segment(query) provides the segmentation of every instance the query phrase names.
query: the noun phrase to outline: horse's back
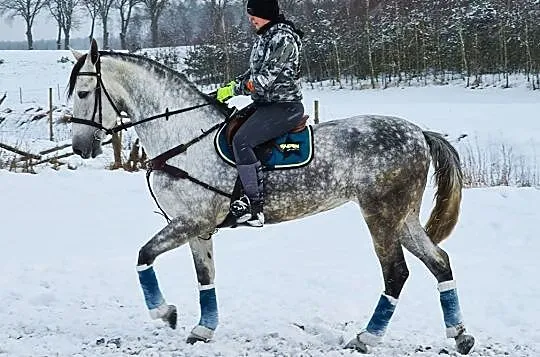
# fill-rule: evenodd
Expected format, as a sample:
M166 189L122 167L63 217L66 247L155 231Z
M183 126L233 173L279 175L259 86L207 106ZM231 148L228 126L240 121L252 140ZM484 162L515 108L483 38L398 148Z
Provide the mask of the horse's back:
M270 221L279 221L323 211L340 205L349 201L358 201L363 210L368 211L375 209L376 203L389 194L396 195L410 190L421 193L427 179L427 171L429 167L429 150L421 129L417 126L401 118L370 115L347 118L325 122L314 126L315 153L313 161L304 168L279 172L269 172L267 176L268 204ZM277 202L289 202L286 206Z
M391 170L401 167L411 160L429 159L429 149L422 130L416 125L404 119L396 117L376 115L364 115L326 122L314 126L314 134L316 142L316 154L319 159L331 160L336 158L354 162L354 166L358 167L365 172L373 172Z

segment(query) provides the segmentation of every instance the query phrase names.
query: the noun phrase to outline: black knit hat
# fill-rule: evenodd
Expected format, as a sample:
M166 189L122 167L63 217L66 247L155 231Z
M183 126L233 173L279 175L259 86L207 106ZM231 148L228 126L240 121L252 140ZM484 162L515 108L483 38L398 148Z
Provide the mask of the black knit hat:
M280 13L279 6L277 0L248 0L247 5L247 10L248 14L269 20L276 20L279 16L279 11Z

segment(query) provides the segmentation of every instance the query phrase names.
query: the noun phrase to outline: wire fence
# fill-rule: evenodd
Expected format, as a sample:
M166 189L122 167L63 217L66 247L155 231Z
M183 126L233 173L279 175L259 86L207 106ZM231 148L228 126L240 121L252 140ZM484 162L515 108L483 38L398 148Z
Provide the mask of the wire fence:
M63 85L58 84L45 87L31 87L19 86L18 89L10 89L4 90L0 86L0 96L6 93L7 97L6 103L16 104L35 103L47 103L49 95L49 88L52 88L54 93L53 97L55 101L59 103L61 102L65 104L67 100L67 88Z

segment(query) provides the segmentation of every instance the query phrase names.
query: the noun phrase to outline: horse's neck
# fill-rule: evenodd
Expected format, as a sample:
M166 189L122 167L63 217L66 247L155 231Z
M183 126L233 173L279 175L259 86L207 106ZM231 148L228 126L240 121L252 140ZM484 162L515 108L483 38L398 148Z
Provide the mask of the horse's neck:
M116 78L121 91L125 91L124 98L125 104L132 116L132 121L138 121L156 115L165 113L166 109L172 111L206 103L205 99L186 82L178 78L172 78L173 74L169 74L164 78L159 78L153 73L144 67L128 62L116 61L112 63L117 67L113 72L118 74ZM186 143L201 134L201 129L208 129L222 118L214 107L208 106L171 116L168 120L163 117L134 127L149 157L154 157L182 143Z

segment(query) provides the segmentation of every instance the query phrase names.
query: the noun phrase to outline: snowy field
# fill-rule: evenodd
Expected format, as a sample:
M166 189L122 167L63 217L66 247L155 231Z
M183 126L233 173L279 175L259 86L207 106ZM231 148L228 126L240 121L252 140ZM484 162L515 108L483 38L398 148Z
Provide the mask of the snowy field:
M190 329L198 320L198 299L196 278L187 246L158 258L156 269L166 298L179 307L179 329L173 331L149 319L138 283L135 267L138 250L165 222L152 212L155 208L146 191L143 174L81 169L43 172L35 175L0 172L3 228L0 285L0 356L18 357L55 356L354 356L340 347L366 324L384 286L367 229L356 206L351 204L331 212L294 222L257 229L222 230L215 239L218 302L221 312L221 324L212 343L192 346L183 343ZM538 278L540 243L536 227L539 219L540 190L531 188L492 188L465 190L461 219L455 232L444 245L452 260L466 323L479 342L473 356L540 356L539 300ZM451 341L445 339L435 280L414 257L407 255L411 273L383 345L374 349L372 356L438 356L443 349L456 356ZM431 193L429 189L423 207L424 217L431 208ZM117 339L120 345L106 342ZM303 331L294 324L305 326Z
M44 169L38 175L16 174L0 170L0 185L3 258L0 263L0 357L74 356L284 356L349 356L357 354L341 349L367 323L384 285L368 232L357 206L350 204L336 210L294 222L257 229L222 230L215 238L216 280L221 322L213 342L189 346L183 342L199 317L197 282L187 246L160 257L155 265L166 299L179 307L179 328L174 331L149 320L135 270L138 249L165 224L146 190L143 173L132 174L102 170L110 157L83 162L73 157L77 171ZM442 245L451 256L466 324L478 342L473 356L540 356L540 289L538 276L540 247L537 224L540 220L540 189L496 187L464 190L461 218L453 235ZM321 121L365 113L389 114L405 117L426 129L447 133L451 139L467 133L465 141L487 151L504 143L512 147L514 154L534 166L540 146L540 94L520 85L510 89L490 88L470 90L456 86L362 91L305 89L306 111L311 113L313 100L321 100ZM417 259L407 254L410 274L384 343L370 354L379 357L456 355L451 339L446 341L435 280ZM0 98L5 90L9 97L0 107L0 136L7 140L40 147L47 136L46 118L29 122L4 112L8 108L21 113L29 106L45 106L46 96L28 94L20 105L17 88L64 88L72 65L57 62L67 51L0 51L5 63L0 65ZM422 210L425 218L431 209L433 189L427 189ZM69 133L69 126L57 124L58 133ZM247 102L243 99L234 99L236 106ZM68 104L62 95L58 105Z

